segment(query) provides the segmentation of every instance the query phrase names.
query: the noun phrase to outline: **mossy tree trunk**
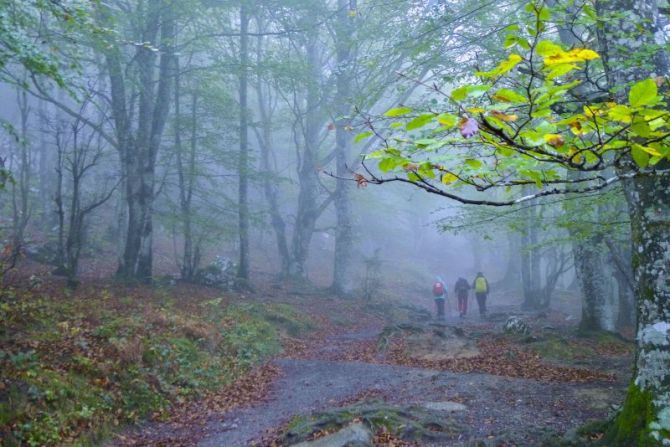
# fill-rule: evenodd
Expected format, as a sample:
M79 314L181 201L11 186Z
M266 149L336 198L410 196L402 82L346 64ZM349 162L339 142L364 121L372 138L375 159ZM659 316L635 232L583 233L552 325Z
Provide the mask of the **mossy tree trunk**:
M633 268L638 320L637 340L638 346L633 380L621 411L610 429L611 446L651 446L670 445L670 176L661 172L670 168L667 162L657 165L656 174L639 174L624 183L631 223ZM658 2L650 0L602 0L595 3L601 19L598 36L609 85L626 85L638 80L667 73L667 57L656 37L662 35ZM622 173L629 173L635 165L630 162L619 167ZM616 93L621 101L626 101L626 88Z

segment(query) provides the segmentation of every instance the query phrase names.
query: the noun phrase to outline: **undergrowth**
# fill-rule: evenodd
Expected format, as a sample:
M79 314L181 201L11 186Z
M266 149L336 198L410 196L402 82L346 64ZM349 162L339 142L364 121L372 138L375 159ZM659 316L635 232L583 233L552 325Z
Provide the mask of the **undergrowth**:
M118 427L150 417L161 418L172 404L195 398L232 382L252 367L281 351L281 339L283 335L297 336L312 329L312 324L290 306L251 303L228 306L224 299L184 298L165 290L150 296L135 296L132 290L123 295L113 295L108 288L72 297L61 294L11 289L0 292L0 434L3 446L36 445L98 445Z

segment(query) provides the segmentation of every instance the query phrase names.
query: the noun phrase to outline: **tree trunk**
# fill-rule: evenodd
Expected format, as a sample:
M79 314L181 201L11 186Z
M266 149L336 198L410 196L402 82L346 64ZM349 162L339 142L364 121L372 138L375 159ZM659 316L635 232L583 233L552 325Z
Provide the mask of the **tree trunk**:
M603 247L596 238L590 238L586 240L576 240L573 244L573 254L576 274L582 296L582 314L579 328L583 331L597 331L606 329L606 309L608 297L607 279L603 271L605 259L602 255Z
M525 214L526 227L523 238L522 257L522 275L524 298L521 308L533 310L541 307L542 300L540 283L541 279L540 269L541 255L538 247L537 210L535 206L531 206L526 209Z
M345 0L338 0L337 37L337 63L335 111L337 118L335 125L336 153L336 172L337 176L334 202L337 221L335 240L334 264L332 289L335 294L342 296L346 294L350 286L349 272L353 242L350 200L349 196L350 182L346 180L348 156L351 150L351 133L347 129L350 123L351 108L348 102L351 96L351 65L353 38L353 18L349 11L356 8L355 1Z
M316 36L313 31L308 38L306 44L307 59L310 75L307 81L306 115L304 119L304 149L299 170L299 188L298 207L293 235L291 264L289 270L290 276L300 279L306 279L306 271L305 266L307 259L310 245L319 211L317 204L317 199L320 188L316 163L319 140L318 136L321 122L319 118L319 83L321 66L319 62Z
M660 446L670 444L670 176L652 173L633 177L623 183L630 215L632 243L632 261L637 302L638 329L637 334L637 353L633 378L621 411L608 432L612 446ZM656 69L651 74L643 64L625 63L646 53L642 50L656 45L655 36L660 32L658 2L649 0L596 1L597 10L602 19L598 37L610 87L628 85L632 82L646 78L653 74L665 75L669 70L665 51L659 51L651 61ZM616 93L622 103L626 101L626 89L621 89ZM659 170L666 170L670 167L666 160L655 167ZM629 164L620 166L623 173L627 172L634 166L629 159Z
M239 59L240 63L239 86L240 118L240 140L238 166L239 177L238 194L238 203L239 211L238 215L239 235L239 261L237 275L237 287L245 289L249 287L249 271L250 267L249 254L249 213L248 194L249 170L248 123L248 76L249 54L249 36L248 32L249 20L247 7L244 1L240 7L240 50Z
M170 108L174 71L174 43L175 33L174 0L150 0L148 4L142 32L142 42L155 43L160 30L161 49L157 83L155 78L156 52L150 47L138 46L135 61L139 71L138 90L139 104L137 114L137 131L132 133L131 119L132 115L128 104L125 74L121 61L121 50L115 46L107 50L106 57L110 80L112 112L125 182L125 190L128 210L125 245L116 275L124 279L146 282L151 281L153 260L153 214L156 159Z
M12 249L14 252L14 256L18 256L24 243L26 229L29 223L31 211L30 204L30 184L32 177L30 145L29 142L28 128L30 113L30 107L27 97L27 92L21 88L17 88L17 101L19 108L20 127L17 148L19 152L18 157L18 174L16 177L16 183L12 183L12 209L13 213L12 226Z
M286 232L286 224L279 205L279 189L275 178L276 170L271 167L271 153L273 145L271 88L264 88L261 71L263 55L263 37L259 36L257 40L257 67L259 71L256 76L256 93L261 123L260 124L261 130L257 133L260 149L260 169L262 173L262 183L264 195L267 202L271 225L273 229L281 265L279 275L279 280L284 280L289 276L290 260L290 252ZM259 30L264 29L259 20Z
M520 236L511 231L507 234L508 242L508 247L507 266L505 274L501 282L501 285L512 288L516 290L521 280L521 263L519 254L520 248Z
M192 202L195 177L195 158L197 147L197 116L198 96L195 86L192 96L190 122L190 138L189 151L185 153L181 135L184 130L181 109L181 77L179 71L179 63L177 59L174 92L175 114L175 140L176 164L178 172L179 200L179 211L183 241L183 248L179 267L181 278L186 281L192 281L198 268L199 261L196 248L194 244Z

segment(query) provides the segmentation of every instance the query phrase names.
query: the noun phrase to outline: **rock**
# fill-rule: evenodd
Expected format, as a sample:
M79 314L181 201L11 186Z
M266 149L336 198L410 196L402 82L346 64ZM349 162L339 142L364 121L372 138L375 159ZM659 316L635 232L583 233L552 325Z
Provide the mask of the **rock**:
M195 275L195 280L197 283L212 287L222 288L220 289L228 290L233 287L235 278L235 263L228 258L221 256L217 256L214 261L208 266L198 270Z
M468 407L463 404L457 402L447 401L441 402L427 402L422 405L424 408L435 411L448 412L455 412L466 411Z
M517 335L527 335L530 333L530 329L527 323L521 318L516 316L511 316L505 323L503 327L503 331L508 334Z
M297 444L293 444L293 447L331 447L366 446L373 447L373 435L367 426L361 423L354 423L334 433L312 441L301 442Z

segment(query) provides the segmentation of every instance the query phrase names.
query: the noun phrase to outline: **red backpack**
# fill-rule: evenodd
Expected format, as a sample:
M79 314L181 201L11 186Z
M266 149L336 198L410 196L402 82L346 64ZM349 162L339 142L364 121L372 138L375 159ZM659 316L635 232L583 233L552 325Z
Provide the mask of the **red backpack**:
M442 282L438 281L434 283L433 288L433 293L435 297L440 297L444 295L444 286Z

